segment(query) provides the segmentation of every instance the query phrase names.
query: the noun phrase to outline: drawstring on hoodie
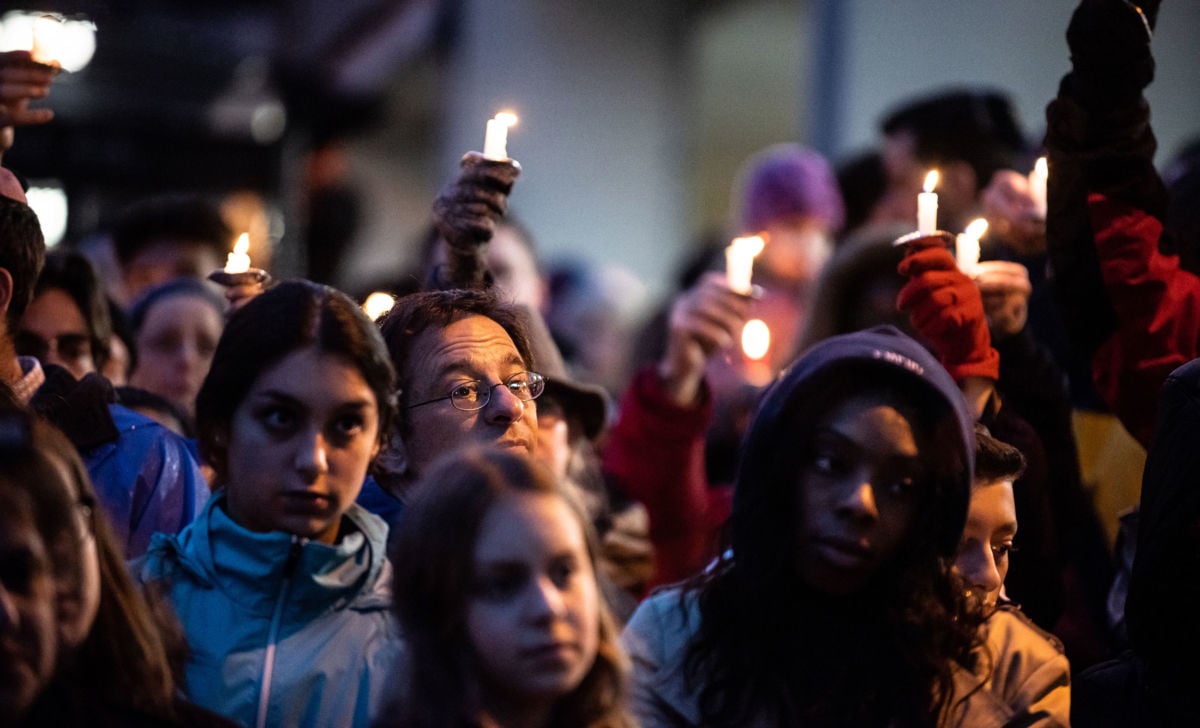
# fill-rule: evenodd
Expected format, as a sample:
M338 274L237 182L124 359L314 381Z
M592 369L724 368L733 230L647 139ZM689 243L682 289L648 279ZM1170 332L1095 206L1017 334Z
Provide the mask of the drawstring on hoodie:
M266 728L278 636L284 609L295 570L304 546L308 543L309 539L293 535L289 552L283 570L283 577L273 612L265 652L256 723L257 728Z

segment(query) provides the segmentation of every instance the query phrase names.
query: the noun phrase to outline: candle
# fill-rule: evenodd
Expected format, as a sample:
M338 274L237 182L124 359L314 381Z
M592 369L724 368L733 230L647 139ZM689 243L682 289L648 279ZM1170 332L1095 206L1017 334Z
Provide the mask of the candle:
M248 255L249 241L248 233L243 232L239 237L236 242L232 252L228 254L226 263L224 268L224 272L229 274L244 273L250 270L250 259Z
M753 361L762 360L766 355L770 346L770 332L766 323L760 319L751 319L744 325L741 337L742 350L746 357Z
M763 249L764 245L763 237L758 236L735 238L725 250L727 269L727 281L730 288L736 292L743 294L750 294L753 260Z
M968 225L965 231L956 237L956 262L959 270L968 276L973 277L977 271L980 253L980 239L987 230L988 224L984 218L977 218Z
M938 197L934 191L939 179L939 174L937 170L930 170L925 179L922 192L918 196L918 232L925 236L937 232L937 219Z
M500 112L487 122L484 143L483 156L488 159L500 161L508 159L508 154L506 149L508 128L515 125L518 120L517 116L510 112Z
M1036 162L1034 168L1028 176L1030 192L1038 219L1045 220L1047 212L1047 195L1048 165L1046 157L1040 157Z

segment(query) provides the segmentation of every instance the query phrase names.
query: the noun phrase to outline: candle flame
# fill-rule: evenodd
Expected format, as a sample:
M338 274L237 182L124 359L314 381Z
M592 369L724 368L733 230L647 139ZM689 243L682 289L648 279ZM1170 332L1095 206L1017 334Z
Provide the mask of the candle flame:
M518 118L516 114L510 111L501 111L495 115L494 119L505 126L510 128L514 126L518 123Z
M982 218L976 218L967 225L965 232L965 234L970 237L977 239L981 238L986 232L988 228L988 223L986 219Z
M1043 156L1038 158L1035 163L1034 171L1036 175L1043 177L1048 177L1048 162L1047 158Z
M733 239L730 245L739 250L743 250L752 257L758 256L764 248L765 242L762 236L757 236L740 237Z
M743 353L750 359L756 361L765 358L770 346L770 331L766 323L760 319L753 319L746 322L743 328L741 339Z
M373 321L377 320L391 310L395 303L395 298L391 295L387 293L377 291L370 294L366 299L362 305L363 312Z
M248 253L249 247L249 236L247 232L243 232L238 238L233 248L233 253L240 255L244 255Z
M939 181L939 172L936 170L932 170L926 175L923 186L923 191L927 193L933 192Z

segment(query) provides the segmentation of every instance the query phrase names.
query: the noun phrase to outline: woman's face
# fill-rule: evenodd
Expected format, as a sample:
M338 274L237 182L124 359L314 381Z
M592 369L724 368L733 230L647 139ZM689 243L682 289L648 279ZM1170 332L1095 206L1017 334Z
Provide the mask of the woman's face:
M74 300L63 289L49 288L34 298L22 316L15 341L18 354L37 356L44 364L51 364L64 367L77 379L81 379L87 374L96 371L91 339L86 318Z
M507 713L549 711L554 702L577 687L595 662L599 639L599 596L582 526L571 508L558 496L540 493L515 493L494 504L483 520L474 553L472 592L467 603L467 626L486 700L496 719Z
M290 353L260 375L235 410L229 428L225 475L228 513L237 523L256 532L281 531L328 543L337 541L341 518L358 496L368 467L378 448L379 411L375 395L358 369L341 356L308 347Z
M153 305L147 312L136 339L137 367L130 378L131 385L163 396L190 414L194 414L195 398L209 369L223 326L222 316L211 303L195 295L183 293L166 297Z
M993 481L976 481L972 488L967 518L955 561L955 568L972 592L982 603L985 609L992 609L996 604L1009 568L1009 556L1017 530L1017 521L1012 479L1002 479Z
M865 587L902 547L914 519L923 476L914 429L908 418L878 396L866 395L840 404L824 417L816 431L812 456L802 466L796 503L797 540L796 561L798 574L811 588L832 595L848 595Z
M52 559L55 566L59 632L62 646L69 648L80 646L90 632L98 612L101 594L99 557L91 520L95 517L91 507L81 504L77 489L73 488L69 496L74 508L73 532L51 547ZM63 485L73 482L73 476L65 462L57 461L55 465Z
M55 585L49 552L32 523L27 511L22 513L10 508L0 509L0 724L17 723L52 676L57 653Z

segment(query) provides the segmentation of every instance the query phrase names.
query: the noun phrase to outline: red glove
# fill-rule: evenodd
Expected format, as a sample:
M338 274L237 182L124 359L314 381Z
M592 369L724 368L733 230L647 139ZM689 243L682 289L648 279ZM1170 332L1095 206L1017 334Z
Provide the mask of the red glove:
M908 251L898 267L898 273L911 278L898 295L896 308L908 312L915 329L929 341L941 362L957 382L968 376L981 376L996 380L999 375L999 354L991 345L990 335L980 292L972 280L958 270L954 257L944 246L941 238L933 236L908 242Z

